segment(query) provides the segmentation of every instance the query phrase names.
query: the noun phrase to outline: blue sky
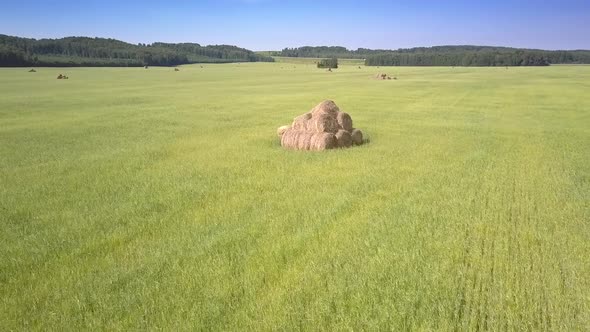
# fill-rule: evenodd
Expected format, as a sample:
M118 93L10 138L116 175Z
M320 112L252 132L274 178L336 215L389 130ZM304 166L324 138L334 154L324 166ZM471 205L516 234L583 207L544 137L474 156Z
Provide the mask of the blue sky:
M415 1L369 1L343 0L339 1L279 0L230 0L206 1L182 0L158 1L153 0L137 1L91 0L83 1L46 0L42 1L22 0L18 1L0 0L0 33L35 38L55 38L67 36L109 37L135 43L168 42L197 42L203 44L232 44L255 50L279 50L283 48L310 45L337 45L355 49L359 47L391 49L420 46L471 44L553 49L590 49L590 0L486 1L437 1L433 0Z

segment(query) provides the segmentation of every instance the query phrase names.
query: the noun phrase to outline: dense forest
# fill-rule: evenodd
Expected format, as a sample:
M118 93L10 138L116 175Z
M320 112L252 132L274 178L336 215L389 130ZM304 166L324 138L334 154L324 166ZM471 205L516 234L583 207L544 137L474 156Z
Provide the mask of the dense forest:
M274 61L272 57L263 56L248 50L234 46L222 45L203 46L193 43L172 44L168 43L140 44L136 45L113 39L80 37L70 37L59 39L32 39L0 35L0 66L138 66L151 65L172 66L191 63L214 63L268 61Z
M191 63L212 63L273 61L272 57L234 46L224 45L201 46L195 43L172 43L132 44L113 39L80 37L70 37L58 39L32 39L0 35L0 66L136 66L153 65L172 66ZM279 52L269 52L274 56L326 58L347 58L364 59L367 66L541 66L553 64L590 64L590 51L583 50L565 51L550 51L501 47L471 46L443 46L390 50L375 50L360 48L356 50L349 50L343 47L333 46L286 48Z
M365 64L369 66L384 66L388 65L395 66L541 66L553 64L590 64L590 51L581 50L569 51L550 51L501 47L471 46L441 46L425 48L426 47L392 50L374 50L366 49L348 50L343 47L332 47L322 46L315 47L286 48L280 52L276 52L271 55L290 57L312 57L325 58L332 57L365 59Z

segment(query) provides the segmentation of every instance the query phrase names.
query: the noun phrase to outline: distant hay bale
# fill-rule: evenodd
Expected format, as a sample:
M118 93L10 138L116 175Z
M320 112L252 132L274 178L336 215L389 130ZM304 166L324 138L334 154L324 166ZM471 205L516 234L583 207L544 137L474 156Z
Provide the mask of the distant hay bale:
M339 112L337 115L337 121L339 125L339 127L349 132L351 132L353 128L353 123L351 118L350 115L344 112Z
M302 150L322 150L331 149L339 147L346 148L352 146L355 141L353 135L352 119L348 113L342 112L334 102L330 100L326 100L316 106L309 112L303 114L295 118L290 126L282 126L277 129L277 134L280 138L282 146L287 149ZM356 136L360 135L360 143L354 144L362 144L362 134L359 130Z
M351 133L345 130L341 129L335 135L337 140L338 146L338 147L343 148L347 148L351 146L352 146L353 142L352 138Z
M388 75L389 74L384 73L378 73L375 77L376 79L383 80L387 80L392 78Z
M286 126L282 126L277 129L277 133L278 137L283 137L281 136L285 133L284 132L291 128L291 126L285 125Z
M361 130L359 129L353 129L351 135L352 143L355 145L361 145L363 142L363 135Z

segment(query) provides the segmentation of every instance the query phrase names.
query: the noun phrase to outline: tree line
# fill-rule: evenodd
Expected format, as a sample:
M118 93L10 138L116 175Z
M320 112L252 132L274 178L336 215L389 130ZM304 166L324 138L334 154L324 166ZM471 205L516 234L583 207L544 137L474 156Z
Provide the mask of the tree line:
M228 45L216 45L204 46L194 43L171 44L173 43L133 44L113 39L80 37L69 37L58 39L39 39L41 40L0 35L0 66L141 66L149 65L172 66L191 63L209 63L274 61L273 57L263 56L246 49Z
M583 50L565 51L551 51L502 47L473 46L465 45L463 46L449 46L423 47L393 50L374 50L360 48L356 50L349 50L343 47L330 47L326 46L314 47L287 48L279 52L272 53L272 55L289 57L350 58L365 59L365 64L369 66L543 66L553 64L590 64L590 51Z

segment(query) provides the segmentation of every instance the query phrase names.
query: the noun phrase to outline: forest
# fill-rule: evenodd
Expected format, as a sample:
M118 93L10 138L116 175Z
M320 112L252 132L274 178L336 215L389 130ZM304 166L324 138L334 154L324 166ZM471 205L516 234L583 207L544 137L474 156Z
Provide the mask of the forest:
M170 66L194 63L263 62L275 61L272 57L234 46L226 45L215 45L205 46L195 43L171 43L133 44L108 38L70 37L58 39L34 39L0 35L0 67L27 66L141 66L149 65ZM391 50L374 50L362 48L351 50L338 46L330 46L286 48L278 52L267 52L271 56L326 58L364 59L367 66L544 66L552 64L590 64L590 51L584 50L562 51L553 51L499 47L462 45L464 46L445 46L425 47Z
M69 37L58 39L34 39L0 35L0 67L27 66L142 66L149 65L172 66L193 63L212 63L274 61L272 57L263 56L242 48L226 45L219 45L203 46L193 43L174 44L170 43L132 44L113 39L80 37Z
M314 47L287 48L279 52L270 53L271 55L289 57L314 57L327 58L332 57L365 59L366 66L506 66L544 66L552 64L590 64L590 51L585 50L563 51L551 51L502 47L474 46L464 45L462 46L446 46L426 47L392 50L374 50L360 48L356 50L349 50L343 47L330 47L326 46Z

